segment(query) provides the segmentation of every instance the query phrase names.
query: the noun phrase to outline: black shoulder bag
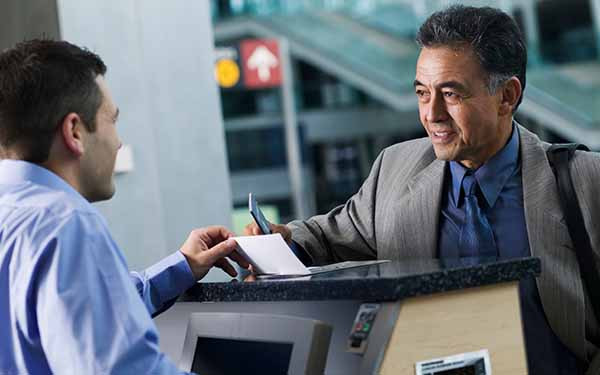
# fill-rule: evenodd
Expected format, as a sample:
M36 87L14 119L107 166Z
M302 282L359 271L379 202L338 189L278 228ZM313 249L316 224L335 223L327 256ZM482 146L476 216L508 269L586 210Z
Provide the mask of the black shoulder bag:
M589 295L595 316L600 322L600 276L591 245L591 241L586 229L580 207L572 181L569 168L570 161L576 150L581 150L590 151L585 145L572 143L574 144L554 144L547 151L547 156L555 175L561 206L565 215L567 227L574 246L577 259L579 266L582 279Z

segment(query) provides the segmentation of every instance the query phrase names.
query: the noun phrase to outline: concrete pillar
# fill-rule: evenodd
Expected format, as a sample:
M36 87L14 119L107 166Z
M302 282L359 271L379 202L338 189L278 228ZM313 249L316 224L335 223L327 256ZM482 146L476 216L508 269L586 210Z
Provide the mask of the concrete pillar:
M0 51L13 46L17 43L26 39L45 37L55 39L59 37L59 30L57 10L55 1L51 0L2 0L0 3Z

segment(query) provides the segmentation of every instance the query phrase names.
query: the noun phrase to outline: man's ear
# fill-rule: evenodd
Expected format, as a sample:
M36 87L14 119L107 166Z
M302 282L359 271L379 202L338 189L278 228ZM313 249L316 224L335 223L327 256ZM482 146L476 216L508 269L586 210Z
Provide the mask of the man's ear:
M520 82L517 77L514 76L505 82L504 82L501 88L501 99L499 111L499 115L511 115L522 93L522 87Z
M61 127L61 135L66 149L79 158L84 152L84 138L85 126L77 113L69 113L63 120Z

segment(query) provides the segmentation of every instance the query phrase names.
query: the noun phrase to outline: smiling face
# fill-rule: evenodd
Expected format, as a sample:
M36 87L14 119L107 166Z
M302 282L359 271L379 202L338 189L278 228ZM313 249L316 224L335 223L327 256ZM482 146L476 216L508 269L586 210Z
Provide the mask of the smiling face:
M481 66L477 58L469 46L454 48L441 46L422 48L416 67L415 91L418 99L420 119L432 142L437 159L457 161L469 168L476 169L500 150L507 141L512 129L512 115L503 104L503 97L501 88L494 94L490 94L487 86L488 76Z

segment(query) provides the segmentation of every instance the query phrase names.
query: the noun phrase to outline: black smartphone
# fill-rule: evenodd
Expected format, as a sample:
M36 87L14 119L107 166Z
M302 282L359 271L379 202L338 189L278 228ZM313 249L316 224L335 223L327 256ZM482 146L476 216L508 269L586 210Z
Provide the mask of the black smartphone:
M251 215L263 234L272 234L270 227L269 222L264 215L258 206L256 199L253 197L252 193L249 193L249 211Z

